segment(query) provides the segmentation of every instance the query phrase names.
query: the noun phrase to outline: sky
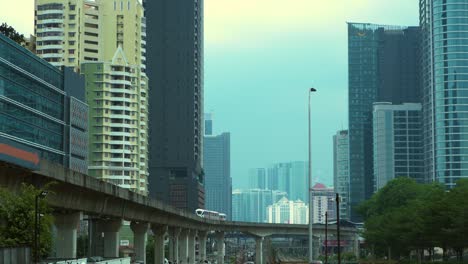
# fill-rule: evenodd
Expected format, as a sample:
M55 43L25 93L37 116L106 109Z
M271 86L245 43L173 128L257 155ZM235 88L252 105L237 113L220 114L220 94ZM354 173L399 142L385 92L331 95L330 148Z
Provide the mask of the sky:
M231 132L231 172L234 188L248 188L248 168L267 167L273 163L301 160L307 160L307 109L308 87L315 87L318 91L312 95L312 173L314 180L329 185L333 184L333 147L332 136L338 130L347 128L347 22L360 22L399 25L418 25L418 0L226 0L204 0L204 94L205 112L213 112L214 133ZM0 22L6 22L25 35L33 34L34 16L34 0L14 0L0 8Z

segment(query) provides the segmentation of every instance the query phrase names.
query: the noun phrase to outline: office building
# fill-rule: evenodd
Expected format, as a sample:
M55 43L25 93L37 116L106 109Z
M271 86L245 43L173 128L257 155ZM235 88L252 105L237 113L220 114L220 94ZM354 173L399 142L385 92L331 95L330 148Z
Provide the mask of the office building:
M375 192L385 186L387 182L397 177L409 177L414 179L420 183L424 183L423 170L422 122L421 104L417 103L394 105L390 103L374 103L373 118L374 168Z
M340 209L340 218L349 220L349 178L349 135L347 130L339 130L333 137L333 145L334 149L333 153L334 157L333 161L334 167L334 192L339 194L341 198Z
M286 192L267 190L257 189L253 189L241 190L233 190L232 195L232 221L253 222L259 222L257 223L267 222L268 217L267 212L267 207L272 204L278 202L282 198L287 196Z
M249 170L249 188L252 189L267 189L267 177L265 168L255 168Z
M468 71L468 43L466 39L468 35L468 24L464 22L468 17L467 1L446 1L420 0L420 24L422 32L422 51L423 109L425 174L428 181L436 181L451 189L459 179L468 178L468 118L468 112L466 112L468 101L467 93L468 83L467 75Z
M313 223L320 223L325 224L325 212L328 212L328 220L336 220L336 203L335 201L336 195L333 188L327 188L324 184L318 183L312 187L313 217Z
M232 211L232 188L230 172L230 133L223 133L219 135L205 135L203 149L203 166L205 174L205 208L211 210L226 214L228 219L231 219ZM204 119L206 120L213 121L210 119Z
M359 215L353 213L353 208L371 196L373 192L373 161L372 124L372 106L374 102L391 102L395 104L420 102L420 93L419 64L418 57L420 32L418 27L385 26L372 24L358 23L348 23L348 80L349 92L348 96L349 132L349 155L351 220L360 221Z
M267 207L268 213L268 223L295 224L307 224L309 215L308 210L308 205L300 200L294 201L288 200L285 196L277 202Z
M89 118L89 175L99 178L144 195L148 194L148 91L145 60L146 46L146 23L141 3L137 0L120 1L52 0L36 0L35 17L36 53L55 66L69 66L82 73L86 80L86 100L90 107Z
M87 173L88 144L87 140L88 120L88 107L85 103L84 78L74 73L72 69L66 68L63 71L46 62L0 33L0 145L18 149L18 158L27 157L21 150L36 154L39 159L43 159L53 163L57 163L80 173ZM0 151L4 155L12 154L12 150L6 148L6 152ZM36 164L40 161L32 159Z
M203 158L202 151L203 147L203 0L188 1L184 0L153 0L145 2L145 10L147 14L147 39L148 49L147 56L148 76L151 80L150 89L150 161L149 165L150 177L150 195L174 206L192 211L205 205L204 183L202 166Z
M308 175L308 162L300 161L296 161L292 162L288 162L278 163L272 165L268 168L267 183L267 188L273 190L279 190L288 193L289 199L294 200L299 199L303 201L308 201Z

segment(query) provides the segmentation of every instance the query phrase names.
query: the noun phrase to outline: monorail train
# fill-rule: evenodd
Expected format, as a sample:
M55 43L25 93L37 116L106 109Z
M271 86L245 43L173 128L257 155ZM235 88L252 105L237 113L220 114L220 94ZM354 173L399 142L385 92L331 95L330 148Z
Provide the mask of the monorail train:
M208 219L214 220L218 220L225 221L226 219L226 214L208 210L202 209L196 209L196 211L195 212L197 216Z

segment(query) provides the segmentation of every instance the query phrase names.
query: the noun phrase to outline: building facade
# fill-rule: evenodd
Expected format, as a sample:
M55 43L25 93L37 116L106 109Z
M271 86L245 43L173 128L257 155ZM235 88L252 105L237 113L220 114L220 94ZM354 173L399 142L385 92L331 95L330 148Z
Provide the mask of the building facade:
M451 0L438 1L432 0L420 0L420 24L422 31L422 46L423 54L422 58L423 78L423 109L425 174L428 180L439 182L449 188L453 187L457 180L468 177L468 122L466 108L468 101L467 97L468 80L467 76L468 70L468 23L466 23L468 12L466 0L457 1Z
M237 189L232 192L232 221L253 222L259 222L257 223L267 222L268 215L267 214L267 207L272 204L277 202L284 197L288 197L285 192L268 190L257 189L253 189L241 190Z
M88 157L88 107L85 103L84 79L68 68L61 70L41 59L5 36L0 33L0 145L5 145L37 153L39 159L43 159L66 167L81 173L87 173Z
M35 19L36 51L39 56L56 66L69 66L86 76L86 101L90 105L89 120L89 174L133 191L146 195L148 194L148 79L146 75L146 22L143 12L143 7L138 0L117 1L55 0L35 0Z
M223 133L219 135L206 135L204 138L204 142L203 149L204 147L203 165L205 176L205 195L206 209L215 211L226 214L228 219L231 219L232 215L232 183L231 185L232 180L230 174L230 133Z
M325 212L328 212L328 221L336 219L336 204L335 200L336 196L333 188L327 188L324 184L318 183L312 187L313 217L313 223L318 223L325 224Z
M419 53L419 46L420 32L418 27L385 26L372 24L358 23L348 23L348 80L349 92L348 96L350 167L350 203L351 209L370 197L373 192L373 171L372 114L372 106L374 102L384 101L399 104L406 102L420 102ZM358 215L351 210L351 220L360 220Z
M349 220L349 180L349 135L347 130L339 130L333 137L334 157L333 161L334 165L334 192L339 194L341 198L340 209L340 218L343 219Z
M425 182L423 171L422 119L421 104L416 103L396 105L389 103L375 103L373 113L373 132L374 154L374 177L375 183L374 190L375 192L384 187L387 182L397 177L408 177L414 179L421 184Z
M203 135L203 0L188 1L184 0L153 0L144 2L147 15L148 36L147 43L149 48L147 54L148 75L151 81L150 98L150 132L151 136L150 151L150 193L153 197L166 202L174 206L192 211L198 208L203 208L205 203L204 184L202 165Z
M308 224L308 220L309 215L308 210L308 206L304 202L299 200L295 201L291 201L284 197L277 202L267 207L268 213L268 223L295 224Z

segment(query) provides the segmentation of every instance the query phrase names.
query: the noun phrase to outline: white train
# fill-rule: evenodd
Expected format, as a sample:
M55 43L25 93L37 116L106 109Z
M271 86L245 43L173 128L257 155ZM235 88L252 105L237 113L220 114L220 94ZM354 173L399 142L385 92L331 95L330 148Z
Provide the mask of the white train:
M214 220L218 220L225 221L227 216L226 215L226 214L208 210L202 209L196 209L195 213L196 213L197 216L208 219Z

